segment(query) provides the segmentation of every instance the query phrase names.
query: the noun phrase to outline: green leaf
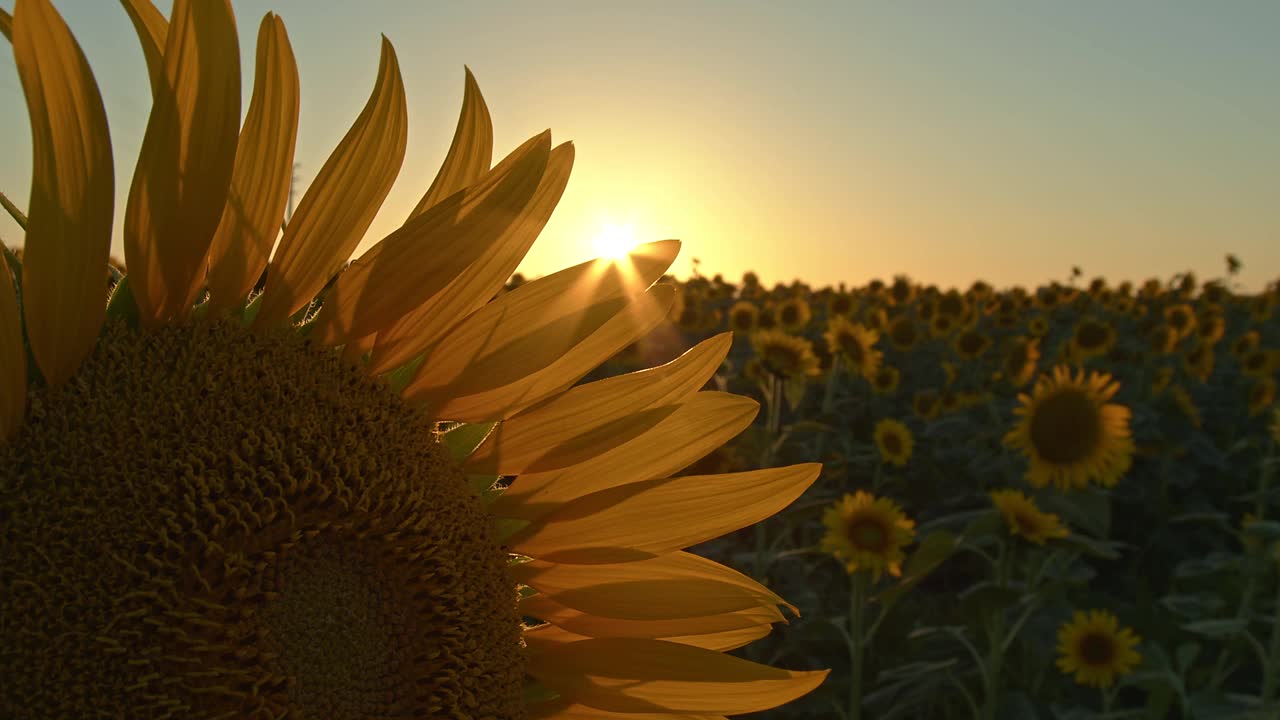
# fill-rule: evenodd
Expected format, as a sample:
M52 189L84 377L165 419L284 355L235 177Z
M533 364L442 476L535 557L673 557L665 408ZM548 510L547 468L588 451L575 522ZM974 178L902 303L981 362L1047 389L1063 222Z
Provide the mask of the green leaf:
M958 536L946 531L935 531L924 538L906 561L903 574L899 581L880 594L880 600L882 604L882 613L886 613L906 592L919 583L954 553L959 544Z
M962 535L964 539L969 540L992 536L999 536L1007 526L1002 514L994 507L983 512L972 520L965 528Z
M1243 528L1243 534L1260 538L1264 541L1268 541L1280 539L1280 522L1274 521L1256 521Z
M114 319L123 321L131 328L137 329L139 320L138 309L131 287L130 277L126 275L115 287L107 306L106 315L108 319Z
M454 426L443 434L443 441L450 451L453 458L456 462L461 462L471 455L474 451L494 429L496 422L486 423L465 423Z
M1232 637L1239 634L1245 630L1248 623L1246 619L1240 618L1224 618L1196 621L1184 624L1182 628L1188 631L1205 637L1221 639Z
M807 379L803 376L788 379L785 384L784 391L787 403L793 412L798 410L803 401L807 385Z
M1001 587L992 582L985 581L976 584L960 594L960 612L966 617L979 622L985 617L1004 610L1017 604L1023 597L1021 592L1005 587Z
M1192 642L1188 642L1177 647L1175 654L1178 669L1181 674L1185 675L1193 662L1199 654L1201 647L1198 643Z
M1102 559L1111 560L1119 559L1121 555L1120 548L1124 547L1123 543L1113 541L1097 539L1086 535L1073 533L1064 538L1056 539L1056 541L1079 549L1088 554Z

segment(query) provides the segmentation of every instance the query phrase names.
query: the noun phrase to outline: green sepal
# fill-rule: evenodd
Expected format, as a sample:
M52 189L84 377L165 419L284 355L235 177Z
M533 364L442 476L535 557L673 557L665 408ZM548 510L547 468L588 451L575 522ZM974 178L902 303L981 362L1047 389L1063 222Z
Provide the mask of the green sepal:
M523 599L537 595L540 592L535 588L528 585L520 585L517 589L518 598Z
M260 292L248 302L239 313L242 326L249 326L253 321L261 307L262 294Z
M139 313L135 297L131 288L130 276L126 275L116 285L107 306L106 315L108 319L124 321L131 329L136 329L139 324Z
M471 490L478 495L482 495L488 492L497 481L498 476L494 475L468 475L467 482Z
M495 526L497 530L499 542L504 542L518 532L531 524L531 522L527 520L511 518L495 518Z
M475 450L488 436L496 425L496 421L486 423L466 423L454 426L443 433L443 440L450 452L455 462L461 462L471 455Z
M388 372L382 376L384 380L388 385L389 389L398 394L402 393L403 391L416 374L418 369L425 359L425 354L422 354L393 370Z
M527 706L550 701L560 697L559 694L547 688L536 681L527 678L523 690L523 704Z

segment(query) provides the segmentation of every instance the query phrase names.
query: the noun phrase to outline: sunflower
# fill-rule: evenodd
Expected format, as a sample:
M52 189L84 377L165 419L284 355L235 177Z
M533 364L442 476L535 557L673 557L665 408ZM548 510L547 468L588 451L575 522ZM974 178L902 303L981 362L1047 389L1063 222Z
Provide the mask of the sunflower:
M1083 362L1089 359L1105 355L1115 343L1116 335L1115 330L1108 324L1095 317L1085 317L1080 320L1075 327L1070 342L1072 356L1079 362Z
M877 581L885 571L896 577L901 575L901 564L904 558L903 548L913 542L915 534L913 523L890 498L877 498L862 490L853 495L847 494L824 512L823 521L826 531L821 541L821 548L844 562L847 573L868 570Z
M1260 336L1257 330L1249 330L1241 334L1231 341L1229 352L1238 362L1251 351L1260 347L1261 341Z
M708 314L704 299L698 294L685 290L676 293L677 300L673 304L668 316L680 330L689 333L699 332L707 323Z
M828 329L824 334L829 349L834 353L838 352L851 372L869 378L875 375L884 353L873 348L879 339L879 333L869 329L858 323L853 323L842 316L833 316L829 322Z
M955 331L959 324L958 318L950 314L938 313L934 313L929 321L929 333L932 338L945 338Z
M903 314L893 319L888 326L887 333L892 345L900 351L910 351L920 339L920 332L916 324L910 316Z
M807 339L789 334L780 330L760 330L752 335L751 340L757 355L766 370L777 376L789 378L798 378L820 374L819 362L813 351L812 344Z
M1250 384L1247 395L1248 416L1252 418L1257 416L1270 408L1275 403L1277 392L1277 383L1275 379L1270 377L1256 379Z
M1158 323L1147 333L1147 344L1151 352L1157 354L1171 354L1180 340L1179 333L1166 323Z
M1015 388L1022 388L1034 377L1040 357L1038 338L1016 337L1009 341L1001 363L1001 371L1006 381Z
M1047 539L1067 537L1069 532L1057 515L1039 510L1034 501L1018 490L1000 490L990 492L989 496L996 507L1003 515L1008 525L1011 534L1022 537L1028 541L1042 546Z
M1256 296L1249 302L1250 316L1251 320L1255 323L1264 323L1271 319L1271 317L1277 304L1277 296L1275 292L1263 292Z
M734 332L749 333L757 328L760 312L758 306L749 301L741 300L734 303L728 311L728 328Z
M849 293L841 291L832 293L827 300L827 312L829 317L841 317L846 318L850 316L854 309L855 305L854 297Z
M939 394L937 390L930 388L925 388L915 392L912 398L912 410L918 417L924 420L931 420L937 417L941 408Z
M1213 350L1213 345L1203 341L1198 341L1187 349L1182 359L1183 368L1187 375L1195 378L1202 382L1206 382L1213 371L1215 358Z
M1151 397L1159 396L1169 386L1175 375L1175 369L1170 366L1161 366L1154 371L1150 387L1150 393Z
M1119 385L1109 375L1093 372L1086 378L1083 370L1074 378L1068 368L1060 366L1040 377L1032 395L1019 394L1020 406L1013 411L1023 419L1004 437L1007 444L1024 452L1031 462L1026 479L1035 487L1042 487L1052 482L1061 489L1082 488L1092 479L1104 486L1113 486L1129 468L1134 447L1129 428L1130 410L1126 407L1106 402L1119 390Z
M1164 308L1164 315L1165 321L1174 332L1179 340L1190 334L1195 329L1196 321L1196 316L1191 306L1186 303L1180 303Z
M774 316L780 329L792 333L798 333L808 326L812 318L812 310L807 300L799 296L793 296L780 303L775 310Z
M884 365L877 370L870 378L873 391L879 394L893 394L897 389L900 382L900 372L897 368L890 365Z
M1110 688L1117 677L1127 674L1142 660L1135 648L1141 640L1128 628L1119 629L1118 618L1108 611L1093 611L1088 613L1077 611L1070 622L1063 625L1058 632L1058 658L1057 665L1062 672L1075 675L1075 681L1079 684L1099 688Z
M752 400L700 390L729 350L729 335L715 336L663 367L573 387L580 377L661 322L673 298L669 286L653 285L675 258L678 242L649 243L622 261L592 261L525 284L491 302L544 226L568 179L574 151L540 133L493 167L490 114L469 71L458 130L437 178L405 223L340 273L393 183L406 147L406 101L393 47L384 37L376 86L367 105L302 199L275 246L288 193L298 109L298 78L283 23L267 13L258 32L257 77L242 128L236 25L228 3L177 1L168 20L145 0L126 0L147 60L154 102L128 200L123 232L129 270L107 304L102 279L112 236L113 167L103 104L83 53L48 0L18 0L12 17L0 10L0 29L11 39L34 130L32 193L17 297L9 272L0 272L0 515L5 518L5 591L0 597L4 705L37 717L284 717L578 717L619 712L738 714L774 707L817 687L827 672L788 672L721 654L767 633L783 600L754 581L681 549L765 518L798 497L818 476L818 464L723 475L668 478L747 427L758 408ZM264 291L245 302L265 268Z
M916 288L909 276L903 275L897 275L888 289L888 296L896 306L908 305L914 298L916 294Z
M1270 376L1277 366L1280 366L1280 352L1265 348L1258 347L1244 353L1239 359L1241 370L1245 375L1256 378L1262 378Z
M903 467L907 464L911 456L914 442L912 434L907 426L896 420L887 418L876 422L873 433L874 441L884 462Z
M1225 333L1225 320L1221 307L1214 306L1201 311L1198 316L1196 328L1194 334L1198 341L1211 345L1218 343L1223 337Z
M1029 335L1035 338L1042 338L1048 334L1050 328L1047 318L1041 314L1036 314L1029 319L1027 323L1027 331Z
M985 353L992 343L991 338L984 333L975 329L970 329L958 334L953 343L953 349L960 358L967 360L973 360Z

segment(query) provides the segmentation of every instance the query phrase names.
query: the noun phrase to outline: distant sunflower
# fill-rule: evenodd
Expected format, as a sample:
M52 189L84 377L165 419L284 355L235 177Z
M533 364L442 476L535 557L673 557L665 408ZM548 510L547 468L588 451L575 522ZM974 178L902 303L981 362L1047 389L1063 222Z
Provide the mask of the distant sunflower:
M1204 383L1208 380L1213 371L1215 358L1213 350L1213 345L1202 341L1198 341L1187 349L1182 358L1184 373Z
M860 324L851 322L842 316L835 316L829 321L828 330L823 334L832 353L839 353L851 373L869 378L875 374L883 356L882 352L874 348L879 339L879 333Z
M1042 338L1048 334L1050 327L1047 318L1038 314L1033 316L1028 320L1027 327L1028 334L1036 338Z
M912 434L906 425L894 419L886 418L876 422L873 434L874 440L883 461L901 467L905 467L911 456L914 442Z
M909 277L902 275L896 276L887 293L895 305L900 306L907 305L913 300L916 294L916 288Z
M1077 684L1099 688L1110 688L1118 677L1129 673L1142 660L1135 648L1141 640L1129 628L1119 628L1118 617L1107 611L1077 611L1070 622L1061 627L1058 634L1058 658L1057 665L1062 672L1075 675Z
M758 306L750 301L743 300L734 303L730 308L728 314L728 328L737 333L750 333L756 329L759 321L760 312Z
M1022 388L1034 377L1040 356L1038 345L1039 340L1035 338L1017 337L1010 340L1001 363L1001 370L1006 381L1015 388Z
M1231 341L1229 352L1238 362L1251 351L1260 347L1261 342L1259 334L1257 330L1249 330L1241 334Z
M1255 323L1264 323L1270 320L1275 308L1277 304L1277 296L1275 292L1262 292L1251 300L1249 304L1250 316L1251 320Z
M1249 417L1255 417L1266 411L1275 403L1277 394L1277 383L1275 379L1270 377L1256 379L1250 384L1247 395L1247 405Z
M890 365L884 365L877 370L870 378L873 391L879 394L892 394L897 390L900 380L900 372L897 368Z
M1186 337L1195 329L1196 321L1196 316L1191 306L1185 302L1165 307L1164 314L1165 321L1174 332L1179 340Z
M903 314L894 319L888 326L888 334L890 341L894 347L901 351L909 351L916 345L920 338L920 332L916 324L909 315Z
M939 393L935 389L929 388L925 388L915 392L912 399L912 410L917 416L924 420L931 420L937 417L941 408Z
M827 311L829 317L837 317L848 318L851 314L855 306L854 297L850 294L846 292L833 292L827 300Z
M953 349L960 358L967 360L973 360L979 357L989 349L992 343L991 338L984 333L974 329L964 331L957 336L952 344Z
M929 321L929 332L932 337L937 338L945 338L951 335L955 331L959 324L958 319L953 315L941 313L935 313Z
M1241 370L1245 375L1256 378L1262 378L1270 376L1280 364L1280 352L1265 348L1258 347L1243 354L1239 360Z
M17 0L13 17L0 10L0 29L10 38L33 126L33 173L19 303L8 272L0 272L0 509L5 524L0 667L5 707L31 717L579 717L618 713L733 715L771 708L816 688L827 672L789 672L721 654L767 633L783 599L737 572L680 550L765 518L798 497L819 475L816 463L727 475L668 478L748 426L758 407L745 397L699 392L729 350L729 335L714 337L660 368L575 386L593 368L658 325L673 299L670 286L655 285L679 251L675 240L641 246L625 260L589 262L531 281L493 300L540 233L567 183L574 150L541 132L493 167L491 119L469 71L455 139L435 180L406 222L347 264L392 185L406 150L407 104L394 49L384 37L375 87L366 107L307 189L277 243L289 188L299 104L297 71L282 21L268 12L258 30L257 76L242 127L237 27L228 2L175 1L168 21L146 0L125 0L144 50L154 102L128 198L123 234L129 270L108 302L102 277L111 244L114 170L105 111L87 61L63 20L46 0ZM611 593L604 578L621 580L627 593ZM701 438L713 418L735 418ZM249 296L265 268L265 289Z
M1168 354L1173 352L1181 338L1178 332L1166 323L1157 323L1147 334L1147 344L1150 351L1156 354Z
M780 303L775 310L775 318L780 329L792 333L798 333L808 326L812 318L812 310L808 302L803 297L795 296Z
M1084 317L1075 325L1070 342L1073 357L1079 362L1105 355L1115 343L1116 335L1112 326L1096 317Z
M869 571L877 581L885 571L896 577L901 575L901 564L904 558L903 548L912 543L915 535L914 524L891 499L876 497L862 490L853 495L848 494L824 512L823 521L826 531L821 541L822 549L833 554L837 559L843 561L847 572Z
M939 298L937 305L937 313L950 315L958 319L965 315L969 309L969 304L964 295L954 289L948 291Z
M1215 306L1203 311L1198 315L1197 324L1194 334L1198 341L1211 346L1219 342L1225 334L1225 320L1221 308Z
M1068 368L1060 366L1039 378L1032 395L1019 394L1020 406L1013 411L1023 419L1004 437L1007 444L1024 452L1030 461L1026 480L1036 488L1052 483L1061 489L1084 488L1091 479L1105 486L1114 486L1130 466L1134 446L1129 428L1130 410L1126 407L1106 402L1119 390L1119 384L1105 374L1093 372L1086 378L1082 370L1074 378Z
M1038 545L1043 545L1048 539L1067 537L1069 532L1057 515L1040 511L1032 499L1018 490L1000 490L989 492L990 499L1004 517L1011 533Z
M765 369L776 376L794 378L818 375L820 371L818 358L814 354L812 345L807 339L789 334L780 330L760 330L752 335L752 343L759 359Z

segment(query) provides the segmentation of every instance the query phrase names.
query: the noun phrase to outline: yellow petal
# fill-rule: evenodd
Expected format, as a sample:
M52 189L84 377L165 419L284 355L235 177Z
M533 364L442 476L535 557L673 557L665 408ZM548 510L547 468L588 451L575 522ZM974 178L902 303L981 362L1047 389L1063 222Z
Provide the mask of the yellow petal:
M668 641L719 652L725 652L742 647L769 634L772 628L771 624L727 629L714 632L660 638Z
M151 84L153 99L160 95L168 82L164 55L169 24L163 15L150 0L120 0L134 26L142 48Z
M723 715L677 713L615 713L594 708L560 698L527 707L527 720L728 720Z
M210 313L226 311L239 304L254 286L266 265L280 228L292 178L294 150L299 111L299 80L295 60L284 25L278 16L266 13L259 28L253 93L239 138L230 189L220 222L209 249L206 280L210 294Z
M472 184L491 168L493 134L491 118L475 79L469 67L464 67L465 73L464 99L458 123L450 149L433 183L406 220L410 220L446 198Z
M12 42L12 16L6 11L0 8L0 34L2 34Z
M648 253L641 256L647 262L638 272L624 271L626 264L600 259L580 264L527 283L486 305L447 334L428 353L422 369L411 387L424 391L453 383L479 360L498 355L522 342L543 345L543 354L553 347L544 328L580 317L586 307L625 297L647 289L670 266L679 250L679 244L673 241L650 244L659 261L650 263ZM562 335L574 335L572 325L561 330Z
M770 633L773 622L783 622L784 618L776 608L760 606L718 615L647 621L641 620L625 620L594 615L564 606L542 595L534 595L520 600L519 613L524 616L537 618L578 634L589 637L628 637L658 639L670 639L675 636L717 635L724 632L746 630L753 640Z
M332 345L381 330L430 299L504 237L519 218L538 187L550 153L550 134L549 130L527 141L475 184L413 218L372 247L341 273L324 302L311 332L318 343Z
M563 143L552 150L537 191L512 229L431 299L406 314L389 327L379 332L368 371L375 374L386 372L404 364L440 339L441 335L490 301L516 269L541 232L559 201L568 182L574 159L573 144Z
M23 307L32 354L48 382L56 386L68 380L95 344L105 315L107 289L104 274L110 250L114 196L114 175L109 132L100 93L86 59L66 24L47 0L23 0L16 5L12 28L14 57L27 101L32 130L32 185L27 220L23 269Z
M125 210L124 239L127 266L142 323L154 326L185 317L204 279L204 263L225 204L234 163L240 119L240 75L238 42L233 14L228 1L176 0L164 50L166 82L157 89Z
M803 464L738 473L691 476L637 482L603 490L573 500L516 533L509 541L515 552L554 562L589 564L620 563L644 559L703 542L767 518L791 503L813 483L822 469L819 463Z
M505 419L569 387L587 373L658 325L667 315L674 298L674 288L660 284L633 298L614 298L596 303L542 327L549 332L543 336L522 338L487 356L486 364L471 367L447 387L430 389L423 397L438 417L466 421Z
M9 439L22 423L26 405L27 390L25 349L22 336L22 329L15 290L4 252L0 249L0 446Z
M778 604L786 604L782 598L745 575L711 560L686 552L675 552L641 561L586 566L554 563L536 558L509 568L510 576L518 582L532 586L553 603L601 617L645 621L679 619L731 613L763 606L771 608ZM783 621L779 613L775 620Z
M573 388L543 404L515 416L499 425L466 461L469 473L507 475L552 470L575 464L622 444L658 424L640 415L644 411L675 404L698 390L714 375L729 350L732 340L732 333L723 333L701 343L666 365L595 382Z
M774 708L808 693L822 683L830 671L791 671L769 667L713 651L661 640L618 638L590 639L565 643L541 643L530 635L528 673L562 697L595 708L617 712L698 712L734 715Z
M394 49L384 35L376 84L366 106L314 179L292 215L269 268L261 307L255 319L255 327L266 327L282 324L297 310L310 302L347 260L372 221L395 180L403 161L407 140L407 111L404 89Z
M759 404L753 399L716 391L702 391L686 401L667 419L642 436L577 465L565 469L541 473L521 474L515 483L494 501L491 510L496 516L530 520L543 516L570 500L601 490L633 482L666 477L692 464L746 429L758 413Z

